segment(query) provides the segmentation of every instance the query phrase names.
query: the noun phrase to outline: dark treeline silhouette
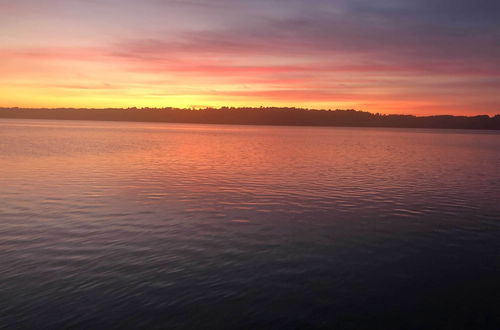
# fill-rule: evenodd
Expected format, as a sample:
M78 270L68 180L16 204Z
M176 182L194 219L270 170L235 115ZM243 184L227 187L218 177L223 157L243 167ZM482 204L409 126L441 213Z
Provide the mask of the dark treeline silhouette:
M470 117L445 115L420 117L409 115L393 115L373 114L368 112L351 110L318 110L294 108L277 108L273 107L259 108L241 108L223 107L221 108L209 108L197 110L191 109L167 108L137 108L117 109L113 108L101 109L77 109L69 108L47 109L0 108L0 118L38 119L81 120L123 121L186 123L226 124L267 125L314 126L382 127L417 128L483 129L500 130L500 114L493 117L485 115L474 116Z

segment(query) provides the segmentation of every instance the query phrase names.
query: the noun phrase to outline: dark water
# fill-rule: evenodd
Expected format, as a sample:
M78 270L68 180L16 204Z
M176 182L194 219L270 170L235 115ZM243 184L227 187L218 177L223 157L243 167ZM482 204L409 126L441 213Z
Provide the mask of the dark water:
M0 133L0 328L31 329L39 328L298 329L499 329L500 321L500 134L493 132L422 130L186 125L92 122L1 120Z

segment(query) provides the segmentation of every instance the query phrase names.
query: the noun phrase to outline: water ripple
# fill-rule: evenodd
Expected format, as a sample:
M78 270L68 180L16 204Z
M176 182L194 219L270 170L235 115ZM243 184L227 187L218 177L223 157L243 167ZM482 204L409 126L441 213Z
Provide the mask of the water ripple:
M448 319L450 328L484 319L498 320L500 252L500 176L500 136L496 133L484 134L456 131L311 128L104 123L1 120L0 125L0 261L0 328L255 328L362 328L378 323L389 329L405 319L414 320L415 328L424 328L435 320Z

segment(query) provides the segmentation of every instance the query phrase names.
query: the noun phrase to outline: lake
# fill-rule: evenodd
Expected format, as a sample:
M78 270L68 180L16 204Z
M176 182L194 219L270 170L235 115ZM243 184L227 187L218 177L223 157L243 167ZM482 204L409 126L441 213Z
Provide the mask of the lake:
M498 329L500 319L500 132L455 130L289 127L27 120L0 120L0 328L33 329L37 328L306 329Z

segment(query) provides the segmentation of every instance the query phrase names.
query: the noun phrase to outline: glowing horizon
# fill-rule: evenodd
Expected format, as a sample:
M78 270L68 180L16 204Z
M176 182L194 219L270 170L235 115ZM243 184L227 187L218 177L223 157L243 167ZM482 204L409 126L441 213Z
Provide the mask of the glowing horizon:
M263 106L321 108L349 108L373 112L424 115L452 114L457 115L500 114L500 47L498 29L500 4L492 0L473 1L463 0L420 0L409 3L392 0L384 0L374 4L367 0L318 0L313 3L304 0L246 1L213 0L209 1L147 0L143 1L121 0L88 1L82 0L54 0L43 3L34 0L0 1L0 15L4 32L0 37L0 107L73 107L77 108L136 107L256 107Z

